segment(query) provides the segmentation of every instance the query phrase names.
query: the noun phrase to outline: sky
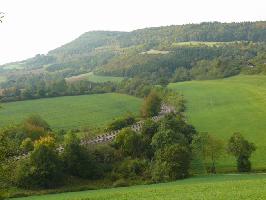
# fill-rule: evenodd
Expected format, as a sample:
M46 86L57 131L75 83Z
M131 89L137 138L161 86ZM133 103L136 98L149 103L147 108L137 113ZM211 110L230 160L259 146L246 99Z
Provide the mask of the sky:
M0 23L0 64L21 60L40 54L45 54L50 50L54 49L76 38L85 32L93 30L107 30L130 31L137 29L148 27L185 24L190 23L197 23L209 21L231 22L250 21L257 21L266 20L266 0L0 0L0 12L4 12L5 16L2 23Z

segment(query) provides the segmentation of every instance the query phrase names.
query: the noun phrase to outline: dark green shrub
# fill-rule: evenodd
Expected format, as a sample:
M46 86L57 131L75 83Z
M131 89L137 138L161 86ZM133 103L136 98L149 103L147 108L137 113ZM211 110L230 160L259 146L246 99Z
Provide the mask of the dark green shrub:
M5 196L4 192L0 191L0 200L2 200L6 199Z
M70 175L79 177L84 178L93 178L95 170L95 167L92 156L89 153L82 145L81 147L80 141L75 134L71 133L70 133L65 137L64 150L62 154L63 165L66 173Z
M41 116L35 114L30 116L24 121L24 124L29 124L33 126L40 127L41 127L46 131L52 130L51 129L49 125L45 120L41 118Z
M249 157L241 155L241 157L240 155L237 159L237 168L239 172L250 172L251 170L251 162L249 161Z
M31 115L23 122L20 128L23 134L24 134L24 138L22 139L29 138L33 140L37 140L41 137L42 137L46 136L49 131L51 131L49 124L43 119L38 115Z
M53 188L61 184L63 176L62 171L63 171L62 164L57 153L54 138L47 136L48 137L42 138L35 143L34 150L31 154L29 158L21 161L17 169L16 174L16 182L18 186L25 188Z
M136 157L140 157L142 154L142 149L143 145L141 135L135 132L129 128L126 128L121 130L115 139L113 143L113 146L120 151L121 151L124 156L130 156L136 158Z
M96 146L96 148L92 150L92 154L95 160L94 160L97 171L98 172L94 172L94 174L97 174L97 177L102 178L113 170L113 167L114 163L120 160L120 157L117 157L116 153L115 155L115 149L108 145L98 145L100 146Z
M25 153L32 151L34 148L33 141L29 138L27 138L23 140L20 146L21 151Z
M118 118L112 122L107 126L107 130L110 131L115 130L119 130L123 128L127 127L135 123L136 120L135 120L134 116L130 115L132 114L128 114L128 115L124 117Z
M127 180L123 179L119 179L113 183L113 187L125 187L129 186L129 184Z
M173 180L185 178L187 177L191 159L191 153L188 147L183 145L177 144L173 144L175 145L168 146L156 152L155 158L155 162L152 168L152 177L155 182Z
M239 172L249 172L251 169L251 164L249 160L249 159L251 155L256 149L255 145L246 140L240 133L234 133L232 137L229 139L228 146L228 152L236 157L237 163L237 168Z
M160 112L161 108L161 103L162 101L158 94L154 91L151 91L147 97L145 99L141 109L141 113L143 117L150 117L155 116Z
M148 163L144 160L134 159L130 159L128 158L121 162L117 164L117 165L114 170L114 172L116 175L118 177L127 179L128 178L134 178L139 177L145 174L146 170L150 167L148 167Z

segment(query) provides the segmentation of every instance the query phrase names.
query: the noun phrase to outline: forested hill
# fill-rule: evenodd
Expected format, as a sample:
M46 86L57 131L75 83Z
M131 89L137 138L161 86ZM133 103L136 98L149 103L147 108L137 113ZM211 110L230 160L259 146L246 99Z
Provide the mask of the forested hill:
M130 32L93 31L85 33L75 40L52 51L48 54L56 55L62 53L71 54L86 53L103 46L113 46L126 47L145 44L151 47L156 47L160 45L169 44L176 42L198 41L221 42L243 41L266 42L266 24L265 20L260 22L253 22L231 23L207 22L199 24L176 25L161 27L149 28L141 29Z
M265 68L266 58L265 52L266 46L266 21L254 22L230 23L208 22L198 24L176 25L161 27L140 29L130 32L102 31L94 31L85 33L71 42L51 51L46 55L38 55L33 58L25 60L20 62L8 64L0 67L0 72L14 69L35 70L35 73L55 73L63 77L67 77L93 71L97 74L104 75L131 77L140 76L157 83L188 80L195 79L210 79L231 76L242 72L249 73L263 73Z

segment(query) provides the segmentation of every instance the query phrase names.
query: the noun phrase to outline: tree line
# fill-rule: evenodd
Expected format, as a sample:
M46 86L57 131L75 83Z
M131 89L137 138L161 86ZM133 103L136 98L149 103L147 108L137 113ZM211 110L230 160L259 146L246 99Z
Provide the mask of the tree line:
M46 75L40 74L42 75L22 75L12 79L12 81L8 81L0 84L1 89L0 94L0 102L5 102L25 100L34 99L74 95L94 94L109 93L114 92L127 94L139 97L143 97L148 95L151 90L156 87L152 83L151 81L138 78L128 79L124 79L121 83L109 82L98 83L87 80L79 80L72 82L67 82L66 79L61 76L52 76Z
M205 45L193 46L188 45L175 47L170 45L162 48L162 50L166 50L170 53L164 54L141 54L137 52L129 54L125 54L118 56L111 60L106 64L96 69L94 73L101 75L115 76L132 77L139 77L143 79L151 81L154 84L166 84L170 82L176 82L201 79L213 79L229 77L242 73L257 74L266 72L265 48L266 49L265 43L239 42L229 43L219 44L212 46Z

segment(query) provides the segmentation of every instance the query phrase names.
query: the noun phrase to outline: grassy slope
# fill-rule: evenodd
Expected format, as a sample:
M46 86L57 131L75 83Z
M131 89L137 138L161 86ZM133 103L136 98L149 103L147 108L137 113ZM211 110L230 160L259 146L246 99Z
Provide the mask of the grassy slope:
M5 81L6 79L6 77L1 75L0 78L0 83Z
M240 199L244 200L247 199L263 199L266 195L266 175L216 175L218 176L202 177L198 177L169 183L165 183L145 186L146 185L122 188L106 189L91 191L87 191L67 193L57 194L52 195L34 196L26 198L19 198L19 200L68 200L72 199L79 200L129 200L163 200L161 199L174 200L201 199L208 200L217 199L215 200Z
M12 63L12 64L4 66L3 68L7 70L23 69L25 68L25 65L22 63Z
M71 77L66 79L68 82L72 82L80 80L88 80L90 81L99 83L111 81L109 82L120 82L125 78L121 77L104 76L102 76L96 75L92 73L85 73L87 74L83 74L76 76Z
M217 46L221 46L227 44L231 44L235 42L212 42L196 41L190 41L188 42L177 42L172 44L172 46L176 47L179 46L204 46L202 45L212 47Z
M266 145L265 147L266 139L266 76L237 76L235 77L220 80L200 81L193 81L180 83L170 84L170 87L182 92L183 93L187 102L187 114L189 122L193 124L199 131L212 133L226 140L231 136L233 132L240 132L249 140L253 142L257 145L257 150L252 158L253 166L258 169L266 169ZM229 158L225 158L219 163L220 169L232 168L235 164L233 158Z
M17 123L19 122L32 113L38 113L54 128L75 128L89 126L95 127L97 126L104 125L109 122L114 118L120 116L129 111L137 114L142 100L131 96L113 93L108 94L89 95L77 96L72 96L52 98L7 103L1 104L0 114L1 118L0 122L0 126L6 125L10 123Z

